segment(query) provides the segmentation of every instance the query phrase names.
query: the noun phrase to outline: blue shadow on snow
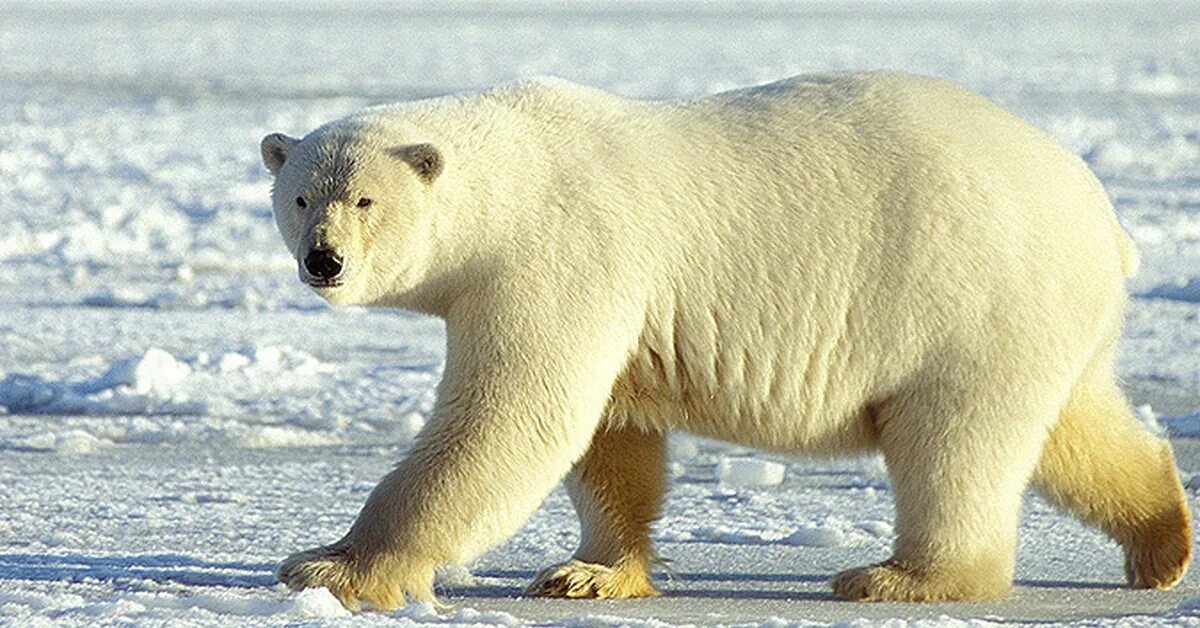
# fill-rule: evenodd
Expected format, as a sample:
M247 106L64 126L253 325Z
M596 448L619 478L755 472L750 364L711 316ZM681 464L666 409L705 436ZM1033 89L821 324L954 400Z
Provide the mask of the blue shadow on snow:
M139 582L170 583L197 586L215 586L253 588L273 586L276 582L274 574L275 564L265 563L213 562L176 554L155 554L120 556L90 556L78 554L0 554L0 579L78 582L90 580L135 584Z

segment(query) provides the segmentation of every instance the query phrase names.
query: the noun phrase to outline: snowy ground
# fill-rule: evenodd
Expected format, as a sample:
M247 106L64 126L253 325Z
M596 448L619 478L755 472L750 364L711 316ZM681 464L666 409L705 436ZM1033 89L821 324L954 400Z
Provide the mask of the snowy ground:
M288 552L334 539L346 528L367 492L425 421L444 357L440 324L403 313L328 309L298 284L272 223L256 143L270 130L299 134L362 105L473 88L532 74L554 74L642 97L683 97L810 71L890 67L949 77L997 99L1055 135L1097 170L1143 253L1119 367L1145 418L1158 420L1172 436L1190 495L1200 494L1200 244L1200 4L1109 5L877 4L608 4L594 0L579 6L506 3L498 9L353 3L333 9L315 3L124 5L0 4L0 409L0 624L280 623L336 617L340 609L318 593L293 596L273 585L272 566ZM539 567L568 556L578 534L566 497L557 491L519 534L469 567L444 573L441 588L453 611L411 608L392 615L335 620L350 623L708 623L763 624L980 619L1002 623L1070 620L1100 625L1200 624L1200 577L1194 573L1173 593L1124 591L1117 547L1031 497L1022 522L1017 590L1008 600L991 604L867 605L830 602L825 580L837 570L886 557L892 538L890 489L875 459L803 462L680 436L672 444L674 486L655 538L671 564L659 579L666 598L618 603L518 600L519 589ZM716 481L730 455L787 464L782 484L744 488Z

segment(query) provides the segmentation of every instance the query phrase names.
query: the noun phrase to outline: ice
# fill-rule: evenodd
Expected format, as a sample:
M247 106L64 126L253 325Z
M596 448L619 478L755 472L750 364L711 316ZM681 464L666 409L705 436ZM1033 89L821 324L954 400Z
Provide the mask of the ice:
M222 308L248 310L277 309L281 305L263 296L252 288L244 287L219 292L188 285L184 286L170 286L152 291L139 288L121 287L106 287L92 291L82 297L82 304L95 307L160 309L165 310L201 310L213 308ZM179 280L179 273L175 273L175 280L186 284L192 280ZM183 271L183 276L188 276L189 271Z
M113 618L124 617L143 613L147 610L145 606L135 601L128 599L120 599L113 601L87 605L78 610L81 614L99 618Z
M229 352L222 355L217 364L218 370L224 373L241 370L251 365L253 361L250 357L242 353Z
M670 457L673 461L682 462L690 460L696 457L700 454L700 447L697 438L684 434L678 434L669 439L668 445Z
M235 439L238 445L249 448L308 447L328 446L339 443L341 439L334 435L311 431L298 428L281 426L263 426L250 428Z
M95 384L101 388L108 389L120 386L127 386L139 395L152 395L167 396L191 373L191 368L161 349L151 347L141 357L120 361L113 365Z
M20 451L54 452L62 454L74 454L91 453L114 443L106 439L97 437L85 431L76 429L59 432L46 432L0 441L0 449L8 449Z
M426 422L426 418L417 412L411 412L404 415L399 421L398 426L401 433L411 438L417 435L424 426Z
M1134 415L1146 426L1149 431L1157 436L1162 437L1167 435L1167 429L1160 423L1159 418L1150 404L1142 404L1134 407Z
M478 582L469 569L462 565L448 565L437 569L435 576L435 582L437 586L455 588L460 588L476 586Z
M889 522L877 521L867 521L858 523L856 527L876 537L890 537L894 531L893 527Z
M306 352L289 346L261 345L225 352L213 359L205 352L179 357L154 346L132 357L115 360L106 367L90 367L101 374L77 377L15 373L0 378L0 404L10 415L71 415L112 418L81 423L62 430L38 430L0 437L0 449L35 452L90 453L117 443L221 442L245 448L310 447L342 443L348 433L379 432L378 427L334 415L315 415L304 409L309 403L301 396L290 402L271 395L295 396L337 371L336 365L327 363ZM283 409L291 413L281 418L261 417L254 409L262 407ZM402 438L411 438L416 430L402 419L393 430Z
M35 375L11 374L0 381L0 404L11 413L37 414L182 414L203 412L204 405L198 401L192 402L175 396L173 388L186 378L185 365L178 364L167 354L166 358L150 354L149 360L134 358L119 362L99 377L75 382L47 379Z
M349 612L328 589L322 588L302 590L293 595L290 599L291 604L286 613L303 617L324 618L333 618L349 616Z
M846 535L837 528L825 526L802 526L790 535L782 540L788 544L815 547L837 547L846 544Z
M68 548L81 546L83 544L81 539L78 535L63 531L58 531L47 534L39 539L42 544L47 547L54 548L64 547Z
M722 485L733 486L770 486L780 484L783 480L786 469L785 465L770 461L747 457L725 457L719 462L716 473L717 479Z
M737 545L784 545L814 548L859 547L876 545L880 540L889 540L892 534L892 526L879 520L854 523L840 517L830 516L821 521L802 522L792 513L784 511L774 512L772 500L756 503L753 499L748 502L739 500L739 509L746 509L752 512L773 512L770 517L753 516L744 518L732 513L723 513L724 523L690 526L672 525L672 530L660 532L657 536L660 540L678 542L719 543Z

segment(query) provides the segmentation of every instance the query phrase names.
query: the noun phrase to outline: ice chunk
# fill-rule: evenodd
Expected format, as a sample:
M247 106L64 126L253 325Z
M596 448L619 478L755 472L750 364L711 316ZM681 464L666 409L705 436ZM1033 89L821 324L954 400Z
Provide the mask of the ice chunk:
M323 364L315 357L303 351L287 346L261 346L253 348L250 352L252 363L247 368L263 373L271 373L285 370L299 376L309 376L331 371L330 365Z
M426 422L425 418L418 412L410 412L399 419L397 427L399 431L404 437L411 438L416 436L424 426Z
M893 526L886 522L878 520L871 520L858 523L855 527L875 537L886 537L891 536L894 532Z
M121 288L106 287L89 293L82 298L82 304L94 307L154 307L154 298L143 289Z
M467 568L461 565L446 565L437 569L435 573L435 581L437 586L442 586L452 588L462 588L475 586L477 582L475 578Z
M787 544L814 547L836 547L844 545L846 541L845 534L838 528L827 526L802 526L785 539Z
M112 445L111 441L97 437L87 432L77 429L58 432L44 432L24 437L11 439L0 444L0 448L22 451L53 452L64 454L81 454L90 453L106 447Z
M100 381L104 387L114 387L127 384L138 394L144 395L149 394L168 395L171 389L184 380L192 372L188 365L175 359L171 354L161 349L151 347L142 357L118 361L102 376Z
M1164 437L1167 435L1167 430L1162 426L1158 420L1158 416L1151 405L1147 404L1135 406L1134 411L1135 415L1151 432L1157 436Z
M190 265L182 264L175 268L175 280L180 283L191 283L195 278L195 271Z
M777 485L782 482L786 468L784 464L748 457L723 457L717 468L716 476L720 484L726 486L768 486Z
M342 442L338 436L330 434L281 426L255 426L239 436L235 437L239 445L246 448L261 448L312 447L330 445Z
M83 544L81 538L77 535L63 531L58 531L48 534L40 539L43 544L48 547L78 547Z
M329 590L323 587L306 589L295 594L291 599L291 614L306 617L328 618L347 617L349 613Z
M696 438L685 435L672 435L668 442L668 446L670 458L676 460L688 460L694 458L699 455L700 449Z
M242 353L230 352L226 352L220 359L218 363L218 369L222 372L230 372L242 369L251 364L251 359Z
M82 430L70 430L56 435L53 450L60 453L69 454L79 454L90 453L106 447L112 444L109 440L98 438Z
M686 472L686 467L682 463L676 462L672 462L667 465L668 477L675 478L682 477Z
M434 623L439 621L440 619L432 602L426 601L422 601L409 604L393 613L394 616L400 616L421 623Z
M1116 139L1112 139L1101 142L1085 154L1085 160L1096 169L1104 171L1118 172L1129 168L1138 161L1139 156L1137 151L1126 142Z

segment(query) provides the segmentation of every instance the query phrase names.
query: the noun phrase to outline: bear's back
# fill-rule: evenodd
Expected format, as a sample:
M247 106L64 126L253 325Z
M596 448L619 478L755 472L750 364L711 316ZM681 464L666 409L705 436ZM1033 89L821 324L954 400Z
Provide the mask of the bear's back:
M653 143L659 177L670 181L671 193L652 199L654 206L638 215L670 215L655 227L653 243L658 260L669 259L652 300L641 352L630 370L636 395L654 387L663 397L688 400L689 429L715 436L731 423L749 433L762 417L809 417L799 423L780 418L759 445L835 450L862 436L839 419L855 413L870 392L897 385L941 346L977 356L996 350L999 338L1033 356L1049 347L1082 344L1118 310L1124 294L1117 241L1121 236L1103 190L1081 161L1040 131L982 97L945 81L892 73L793 78L698 100L662 104L665 124L673 130Z

